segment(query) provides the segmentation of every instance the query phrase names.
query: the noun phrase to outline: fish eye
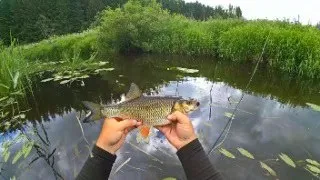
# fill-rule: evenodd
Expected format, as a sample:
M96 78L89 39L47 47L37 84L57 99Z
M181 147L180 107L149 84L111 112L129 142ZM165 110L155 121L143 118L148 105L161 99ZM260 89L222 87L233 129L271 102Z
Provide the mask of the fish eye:
M187 103L186 101L187 105L191 105L191 101L187 101Z

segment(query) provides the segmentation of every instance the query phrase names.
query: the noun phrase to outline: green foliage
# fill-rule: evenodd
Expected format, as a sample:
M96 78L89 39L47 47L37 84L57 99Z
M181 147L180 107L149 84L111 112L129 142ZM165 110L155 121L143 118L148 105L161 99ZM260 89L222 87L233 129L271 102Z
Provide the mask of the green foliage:
M100 28L98 41L100 50L103 51L113 48L116 52L137 52L143 50L147 52L151 50L151 41L154 36L160 32L165 28L160 26L162 21L167 21L170 17L168 12L161 9L161 6L154 1L150 1L146 7L139 1L129 1L122 9L118 8L119 9L113 10L109 9L105 11L101 17L102 22Z
M225 59L230 59L237 62L252 61L256 61L263 51L263 61L271 67L297 75L313 78L320 78L320 32L315 27L309 26L303 26L299 24L290 24L289 22L258 20L260 21L246 21L239 19L210 19L206 21L198 21L181 16L182 15L171 14L161 9L160 5L153 1L142 3L138 0L131 0L122 8L105 10L100 17L101 25L98 36L98 46L101 53L110 50L121 53L136 52L141 52L167 54L179 54L219 56ZM263 48L267 39L267 44L265 49Z
M55 35L60 35L82 31L87 29L95 20L95 15L107 7L114 8L120 7L129 0L80 0L76 1L68 0L49 0L45 1L31 0L2 0L0 3L0 31L1 37L7 45L11 42L11 37L18 39L20 43L25 43L36 42L40 40L48 38ZM168 10L173 13L177 13L200 20L204 20L210 17L220 17L224 18L233 17L241 17L242 13L240 8L231 6L229 9L225 9L220 6L213 8L197 2L195 3L185 3L184 1L168 0L161 0L160 2L163 6L163 8ZM151 0L139 0L142 2L147 2Z
M262 53L264 45L267 39L267 44L263 56L263 60L271 66L293 74L304 75L313 78L320 78L320 31L313 27L298 25L300 24L291 24L282 22L254 21L248 23L245 25L236 27L222 34L220 38L219 51L220 56L237 62L250 61L256 61Z
M14 45L12 45L8 48L0 52L0 98L5 97L16 97L16 95L21 94L23 90L22 84L23 78L25 78L29 69L28 70L29 65L26 60L24 56L17 50L15 50Z
M115 52L147 52L162 53L185 54L210 55L216 55L216 51L218 46L218 42L217 38L220 33L225 30L243 23L243 21L238 19L230 20L226 20L226 23L221 26L216 26L216 24L222 24L222 20L211 20L204 22L200 22L178 15L171 15L166 11L162 10L160 5L154 1L144 4L139 1L135 1L131 0L123 8L119 8L115 10L107 9L101 15L101 25L98 38L100 51L114 49Z
M91 54L96 51L96 47L97 31L94 29L86 31L80 33L75 33L73 34L54 37L42 41L38 43L35 43L22 46L19 47L24 57L30 60L39 60L43 61L48 60L52 61L61 59L65 56L72 56L77 53L80 53L80 56L84 58L90 58Z

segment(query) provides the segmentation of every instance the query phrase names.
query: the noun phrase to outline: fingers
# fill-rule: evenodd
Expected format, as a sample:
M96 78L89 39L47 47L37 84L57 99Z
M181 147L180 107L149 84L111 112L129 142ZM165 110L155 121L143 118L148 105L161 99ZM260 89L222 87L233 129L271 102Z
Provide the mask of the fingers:
M168 116L167 115L168 120L172 121L176 121L180 123L189 123L190 121L188 117L184 114L178 111L176 111L174 112Z
M135 126L137 126L141 125L141 122L137 122L136 120L128 119L124 120L123 120L118 123L118 126L119 130L123 130L128 129L135 128Z
M158 126L154 128L156 128L164 134L166 134L170 131L171 127L167 125L165 126Z

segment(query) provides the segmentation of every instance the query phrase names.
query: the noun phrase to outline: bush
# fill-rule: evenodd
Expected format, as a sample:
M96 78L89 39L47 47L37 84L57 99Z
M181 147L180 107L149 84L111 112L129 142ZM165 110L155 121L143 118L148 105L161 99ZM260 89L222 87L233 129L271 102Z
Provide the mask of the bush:
M154 1L151 1L146 5L140 1L131 0L121 9L119 8L114 10L108 9L103 12L101 16L101 24L98 41L100 50L103 51L107 50L112 49L117 52L136 52L142 51L149 52L151 49L151 44L152 40L159 32L163 31L164 27L161 27L162 23L169 19L169 13L166 11L161 9L161 6Z

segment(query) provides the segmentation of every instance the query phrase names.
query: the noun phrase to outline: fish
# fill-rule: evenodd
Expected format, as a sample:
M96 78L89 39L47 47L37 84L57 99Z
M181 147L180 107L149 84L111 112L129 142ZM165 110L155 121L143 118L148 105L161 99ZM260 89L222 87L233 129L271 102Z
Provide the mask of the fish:
M139 88L136 84L132 83L128 92L125 96L125 101L117 104L107 104L109 105L98 104L86 101L82 102L86 108L92 112L88 118L94 121L106 118L134 119L143 123L139 128L139 132L137 136L137 141L140 142L144 141L149 142L150 129L155 126L162 126L167 125L172 123L166 117L175 111L179 111L185 114L189 113L196 110L201 105L198 101L194 99L183 99L182 97L168 96L144 96Z

